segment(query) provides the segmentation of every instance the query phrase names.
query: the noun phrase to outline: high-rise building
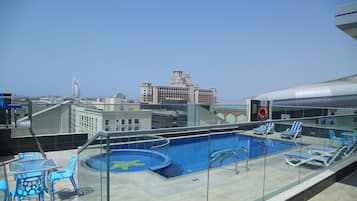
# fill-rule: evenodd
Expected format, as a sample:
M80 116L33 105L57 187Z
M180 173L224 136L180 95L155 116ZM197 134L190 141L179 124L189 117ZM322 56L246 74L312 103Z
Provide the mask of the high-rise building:
M75 102L79 102L80 98L80 86L78 81L74 78L73 77L72 84L72 97Z
M184 74L183 71L175 70L172 74L170 85L155 85L150 82L143 82L141 88L141 94L140 101L146 103L158 104L171 103L191 103L208 105L215 104L217 100L216 95L216 88L204 89L200 88L191 83L189 74Z

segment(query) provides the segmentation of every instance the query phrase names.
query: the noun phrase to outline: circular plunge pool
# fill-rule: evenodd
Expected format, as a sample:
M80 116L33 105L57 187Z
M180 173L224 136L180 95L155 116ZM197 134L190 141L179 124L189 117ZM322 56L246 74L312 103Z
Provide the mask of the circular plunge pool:
M110 155L110 172L128 172L135 171L150 170L155 171L166 167L171 164L171 160L165 155L156 151L139 149L112 149ZM107 167L106 162L106 154L100 154L102 155L97 155L90 158L85 162L89 167L97 170L101 170L106 171Z

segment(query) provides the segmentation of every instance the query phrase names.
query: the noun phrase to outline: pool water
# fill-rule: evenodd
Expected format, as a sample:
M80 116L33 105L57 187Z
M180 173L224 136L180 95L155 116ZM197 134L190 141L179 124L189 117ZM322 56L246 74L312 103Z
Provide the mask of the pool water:
M278 140L266 139L264 138L231 133L229 134L220 134L208 136L192 137L176 139L172 139L167 150L161 150L167 152L171 160L171 165L161 169L156 170L157 173L167 178L174 177L199 171L206 170L208 165L210 153L225 149L236 149L245 148L248 150L250 159L274 153L293 148L301 145L291 142ZM231 157L226 160L224 160L222 164L230 164L235 162L235 158ZM238 156L239 160L245 160L246 156L244 152L239 152ZM219 166L219 162L212 163L210 167L215 167Z
M287 141L268 139L264 138L233 133L219 134L207 136L192 136L176 139L170 139L170 145L151 150L150 147L156 145L151 142L131 143L110 146L111 152L109 165L111 172L126 172L148 170L153 171L167 178L170 178L199 171L206 170L210 161L210 167L214 168L220 166L220 159L212 163L212 153L219 153L220 151L229 149L236 150L243 148L247 150L249 159L255 158L289 149L296 148L302 144ZM105 153L91 157L85 162L89 167L98 170L106 171L106 154ZM228 157L222 163L222 165L235 163L236 157ZM246 160L246 152L238 152L238 161Z
M127 172L147 170L148 169L154 171L170 165L171 162L167 156L161 153L154 151L150 150L138 149L111 149L110 160L109 165L110 163L110 172ZM85 162L91 168L98 170L106 171L107 167L106 162L106 154L103 154L92 157Z

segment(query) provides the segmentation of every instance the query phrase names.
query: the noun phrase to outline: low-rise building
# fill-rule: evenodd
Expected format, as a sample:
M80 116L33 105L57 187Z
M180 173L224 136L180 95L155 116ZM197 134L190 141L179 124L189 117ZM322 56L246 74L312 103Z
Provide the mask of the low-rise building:
M134 103L127 103L125 96L118 94L111 98L106 98L102 100L98 100L93 104L87 104L84 106L78 106L80 105L73 106L73 113L74 119L72 127L75 132L86 132L93 135L100 130L111 131L125 131L147 129L151 129L152 111L140 109L140 104Z

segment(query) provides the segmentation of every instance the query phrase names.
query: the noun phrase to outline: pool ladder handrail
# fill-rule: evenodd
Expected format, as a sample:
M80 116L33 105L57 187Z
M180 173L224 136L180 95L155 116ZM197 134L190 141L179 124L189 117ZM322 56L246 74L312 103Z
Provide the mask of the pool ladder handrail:
M219 160L220 164L219 166L222 166L223 161L229 158L234 157L235 157L235 174L237 174L239 173L238 168L238 158L239 160L238 153L241 152L245 152L246 157L245 168L247 172L249 170L248 166L249 154L247 149L243 147L240 147L242 148L236 150L234 149L227 149L214 152L211 155L210 153L210 158L212 158L209 162L209 166L211 169L211 165ZM217 156L213 156L216 155L217 153Z

